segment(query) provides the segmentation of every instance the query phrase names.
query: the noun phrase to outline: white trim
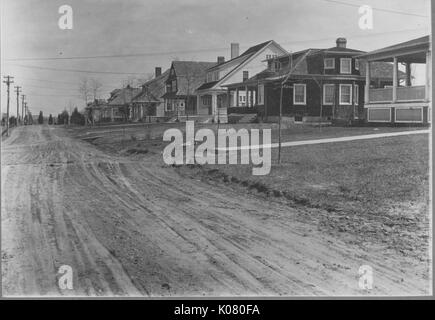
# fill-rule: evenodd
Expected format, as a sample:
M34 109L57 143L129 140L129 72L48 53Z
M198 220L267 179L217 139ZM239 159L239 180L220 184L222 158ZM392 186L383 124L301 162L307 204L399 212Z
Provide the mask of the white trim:
M391 121L391 108L367 108L367 121L370 122L386 123L390 123ZM389 112L389 119L388 121L382 120L371 120L370 117L370 111L371 109L378 110L388 110Z
M340 58L340 74L352 74L352 58ZM343 72L343 62L345 61L349 61L349 72Z
M220 87L223 82L229 77L237 72L250 62L256 57L258 56L266 50L271 44L275 45L278 49L282 51L282 55L288 54L288 53L283 47L273 40L272 40L260 50L253 54L243 61L241 62L235 67L220 79L211 89L218 87ZM238 56L241 57L243 56ZM227 61L228 62L231 60Z
M352 105L353 93L353 85L351 84L339 84L339 104L342 105ZM350 87L350 98L348 103L346 102L342 102L342 87L345 86Z
M430 123L431 123L431 114L432 112L431 107L428 107L427 110L427 122Z
M335 58L324 58L324 69L326 70L335 69ZM326 63L327 59L328 61L332 61L332 66L328 67L327 67Z
M306 105L307 92L306 91L306 84L300 83L295 83L293 86L293 105ZM296 86L303 86L304 90L304 102L297 102L295 101L296 95Z
M423 123L424 119L423 114L423 107L396 107L394 113L394 122L397 123ZM412 110L415 109L420 109L421 115L421 121L397 121L397 110Z
M333 102L325 102L326 98L325 100L325 94L326 92L325 87L327 87L328 86L333 88L333 89L335 93L335 84L324 84L323 87L323 95L322 99L323 97L322 104L325 105L332 105L334 104L334 100ZM333 96L334 98L334 95Z

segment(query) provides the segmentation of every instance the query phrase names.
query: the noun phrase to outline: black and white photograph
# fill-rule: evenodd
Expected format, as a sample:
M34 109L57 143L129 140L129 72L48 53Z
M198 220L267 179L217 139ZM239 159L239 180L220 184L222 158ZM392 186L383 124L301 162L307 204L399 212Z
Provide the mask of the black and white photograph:
M432 180L432 24L430 0L131 0L1 0L1 299L108 299L204 299L427 298L433 296ZM207 317L222 310L183 304L171 311L172 315ZM249 304L227 305L224 314L261 316L262 310L253 301Z

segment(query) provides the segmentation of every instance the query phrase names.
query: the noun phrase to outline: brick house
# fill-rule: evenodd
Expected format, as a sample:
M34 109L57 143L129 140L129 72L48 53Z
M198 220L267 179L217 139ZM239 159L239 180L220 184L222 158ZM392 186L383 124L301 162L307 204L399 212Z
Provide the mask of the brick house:
M338 38L334 47L326 49L308 49L301 51L267 60L268 68L248 80L227 86L229 95L241 89L246 88L254 93L251 110L245 112L255 112L271 120L280 115L280 100L282 94L282 115L292 117L296 121L307 122L330 121L347 123L364 119L364 101L365 69L358 57L365 52L348 48L346 38ZM373 79L387 85L391 84L392 66L381 62L372 66Z

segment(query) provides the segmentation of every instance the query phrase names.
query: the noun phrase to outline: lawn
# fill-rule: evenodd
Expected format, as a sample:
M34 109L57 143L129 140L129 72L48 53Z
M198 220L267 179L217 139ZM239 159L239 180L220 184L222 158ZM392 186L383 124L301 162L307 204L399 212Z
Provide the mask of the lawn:
M317 225L319 229L344 239L364 246L371 245L426 259L429 235L428 204L429 198L428 185L429 181L428 140L427 134L407 136L283 148L281 165L276 164L277 149L273 149L272 158L275 163L269 175L261 176L253 176L249 165L229 165L181 166L176 170L187 177L198 177L210 183L222 183L239 191L243 189L268 200L288 202L289 206L307 208L311 210L300 210L300 219Z
M272 159L273 165L269 175L253 177L251 165L200 165L177 166L175 171L187 179L199 179L211 184L219 184L251 196L262 197L266 201L274 201L285 202L290 207L297 208L297 218L341 239L364 247L371 246L378 249L415 257L426 262L428 258L427 252L429 241L429 190L429 154L427 134L403 136L282 148L282 164L277 165L277 149L272 149ZM89 129L85 136L97 136L91 142L108 151L131 157L139 158L144 161L163 162L161 152L164 146L162 136L165 129L172 127L184 128L184 124L173 124L138 127L105 133L100 130L96 133ZM295 126L283 130L283 142L376 133L422 129L423 128L359 127L328 127L318 128L306 126ZM220 128L272 128L273 141L277 140L276 125L265 124L221 125ZM206 127L217 129L217 125L210 125ZM194 125L197 130L205 125ZM79 134L84 137L83 130Z

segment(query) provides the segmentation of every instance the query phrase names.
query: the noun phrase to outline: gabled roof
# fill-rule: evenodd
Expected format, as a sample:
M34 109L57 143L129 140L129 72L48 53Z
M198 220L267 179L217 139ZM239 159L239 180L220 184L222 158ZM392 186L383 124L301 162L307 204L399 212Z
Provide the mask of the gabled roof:
M272 42L274 42L273 40L269 40L269 41L264 42L253 46L249 48L240 55L234 58L222 63L212 67L209 69L213 69L217 67L221 67L233 62L233 61L238 60L242 60L238 63L240 64L247 60L250 57L265 47Z
M118 89L118 90L115 94L115 95L108 103L109 106L113 106L122 105L129 103L131 103L133 98L134 97L139 93L141 92L141 88L135 88L128 86L126 88Z
M275 44L278 47L282 49L282 51L287 52L282 47L273 40L268 41L264 42L249 48L241 55L224 63L217 65L220 67L228 63L237 59L240 59L240 62L236 66L220 79L217 81L207 83L203 83L197 90L209 89L222 82L234 72L247 62L251 57L253 57L261 51L271 44Z
M188 94L192 94L204 81L206 77L207 68L208 69L216 64L216 62L208 62L186 61L173 61L172 66L174 68L177 79L177 95L184 96Z
M165 92L165 83L169 74L170 68L163 73L161 75L142 84L142 89L140 93L133 97L133 102L160 102L160 98Z

